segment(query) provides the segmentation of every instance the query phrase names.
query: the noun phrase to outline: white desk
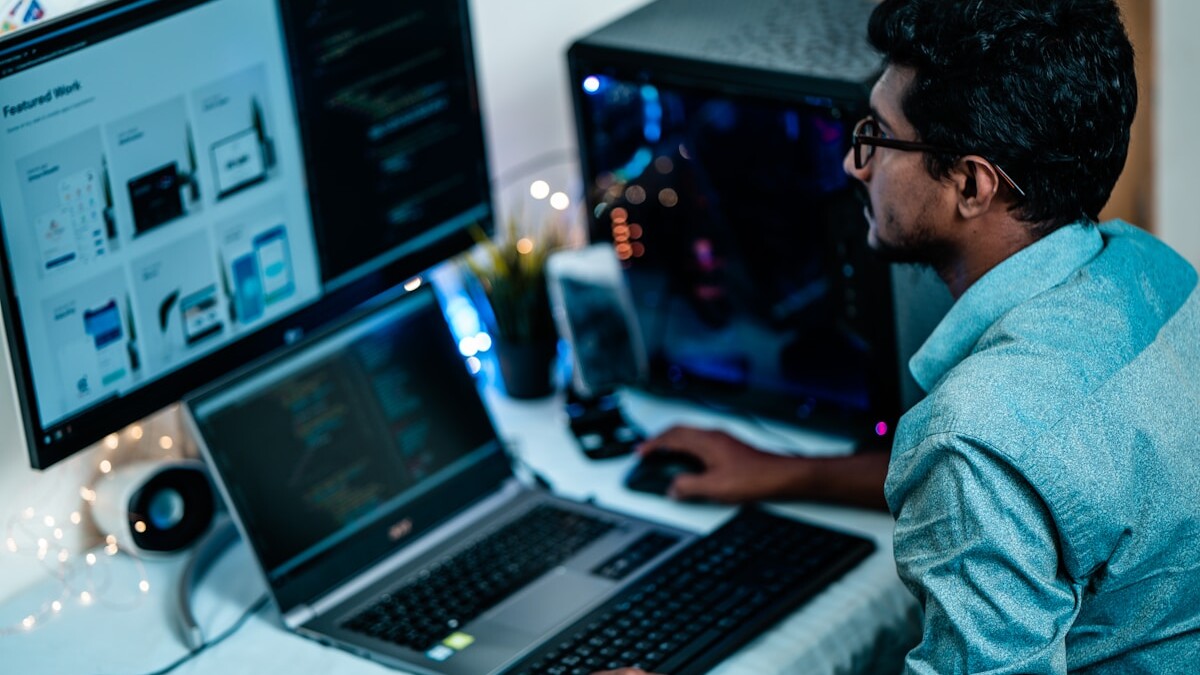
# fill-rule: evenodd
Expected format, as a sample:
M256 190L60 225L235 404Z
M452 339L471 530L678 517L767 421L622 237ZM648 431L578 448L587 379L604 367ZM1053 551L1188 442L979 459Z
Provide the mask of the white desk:
M776 506L779 511L873 538L879 549L858 567L716 669L717 675L764 675L772 673L896 673L904 652L917 638L918 609L896 576L891 549L892 519L884 513L806 504ZM61 613L28 633L0 637L0 673L106 673L117 675L153 672L186 653L175 623L175 585L185 562L181 556L145 563L151 593L139 597L135 591L113 599L134 599L122 608L99 602L87 607L69 599ZM710 531L733 511L726 507L672 503L661 498L629 492L619 484L632 459L626 458L593 462L584 458L566 431L561 402L554 399L520 404L489 392L489 401L502 435L513 443L518 453L563 495L593 499L608 507L634 512L697 531ZM397 672L285 632L272 606L257 613L235 635L172 672L181 673L392 673ZM264 586L244 547L239 542L205 575L194 600L195 613L209 638L219 634L264 592ZM786 443L781 431L641 396L627 400L629 415L651 433L677 422L724 427L762 445ZM48 582L16 596L0 607L0 625L10 625L57 592L58 585ZM131 560L120 554L99 564L110 565L116 587L135 588L139 575ZM805 439L806 445L821 444L820 439Z

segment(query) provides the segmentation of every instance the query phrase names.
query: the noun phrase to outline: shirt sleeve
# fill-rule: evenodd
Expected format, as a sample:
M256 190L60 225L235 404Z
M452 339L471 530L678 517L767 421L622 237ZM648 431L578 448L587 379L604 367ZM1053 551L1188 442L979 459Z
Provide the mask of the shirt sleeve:
M1067 673L1065 638L1078 612L1081 588L1065 576L1060 567L1056 527L1045 505L1036 492L1001 454L977 441L947 434L932 437L893 458L886 486L887 498L896 517L894 548L898 572L925 610L922 642L908 654L905 673L990 673Z

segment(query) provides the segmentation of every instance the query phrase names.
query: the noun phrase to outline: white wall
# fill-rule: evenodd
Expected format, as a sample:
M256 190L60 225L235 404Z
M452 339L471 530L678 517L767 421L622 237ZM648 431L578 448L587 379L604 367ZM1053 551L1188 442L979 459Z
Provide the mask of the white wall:
M574 119L568 90L565 51L573 40L647 2L649 0L610 0L601 3L555 0L472 0L476 43L492 175L506 184L498 185L508 198L510 192L521 193L515 179L535 177L521 168L542 159L549 160L536 177L566 179L570 165L561 161L565 154L573 158L575 151ZM502 198L498 211L502 214L519 205Z
M538 157L573 155L575 144L565 65L565 51L571 40L640 5L648 0L610 0L602 4L557 0L472 0L477 60L481 69L481 90L493 176L512 175L513 170ZM0 528L29 505L38 508L38 519L49 513L60 523L81 506L78 489L92 477L103 450L86 451L44 472L31 471L24 446L6 348L0 347L0 440ZM0 536L0 600L45 577L44 569L31 557L8 553ZM569 174L568 168L551 166L562 176ZM79 0L58 0L64 7Z
M1200 178L1200 125L1197 121L1197 112L1200 108L1200 79L1195 70L1200 61L1200 42L1196 35L1200 22L1200 4L1194 0L1157 0L1154 4L1154 55L1157 65L1157 77L1152 95L1156 97L1155 136L1156 223L1159 235L1200 268L1200 206L1196 184Z

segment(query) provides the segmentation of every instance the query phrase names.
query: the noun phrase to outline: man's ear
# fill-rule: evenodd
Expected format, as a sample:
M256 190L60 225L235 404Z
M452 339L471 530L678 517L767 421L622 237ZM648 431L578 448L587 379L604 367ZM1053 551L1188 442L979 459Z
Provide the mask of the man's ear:
M977 155L968 155L961 158L952 169L949 177L956 189L957 208L962 218L969 219L983 215L991 208L1000 188L1001 179L995 167L988 161Z

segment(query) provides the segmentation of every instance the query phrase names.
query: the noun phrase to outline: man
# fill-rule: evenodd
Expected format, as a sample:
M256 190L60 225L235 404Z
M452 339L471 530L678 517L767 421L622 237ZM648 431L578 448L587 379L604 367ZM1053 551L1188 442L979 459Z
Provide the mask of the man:
M1197 672L1200 667L1200 302L1195 270L1160 242L1124 223L1095 224L1124 163L1136 101L1133 54L1113 0L885 0L870 17L869 38L888 64L871 95L871 117L859 124L844 167L868 193L869 241L892 260L932 265L957 301L909 365L927 396L901 419L890 458L877 453L836 460L807 460L766 455L723 434L675 428L645 446L688 448L707 464L705 473L676 480L673 495L733 501L794 497L871 503L881 492L896 519L894 547L899 574L924 608L923 640L907 655L907 673Z

